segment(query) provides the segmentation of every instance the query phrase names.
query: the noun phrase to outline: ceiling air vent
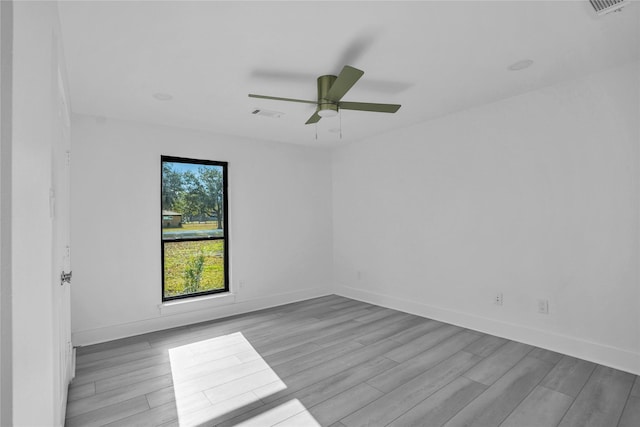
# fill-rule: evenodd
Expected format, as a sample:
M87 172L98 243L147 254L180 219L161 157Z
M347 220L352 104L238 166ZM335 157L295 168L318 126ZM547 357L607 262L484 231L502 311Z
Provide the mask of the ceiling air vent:
M591 4L598 15L602 15L607 14L611 12L618 11L627 4L629 3L629 0L590 0Z
M251 112L254 116L255 115L272 118L280 118L284 113L276 111L261 109L255 109Z

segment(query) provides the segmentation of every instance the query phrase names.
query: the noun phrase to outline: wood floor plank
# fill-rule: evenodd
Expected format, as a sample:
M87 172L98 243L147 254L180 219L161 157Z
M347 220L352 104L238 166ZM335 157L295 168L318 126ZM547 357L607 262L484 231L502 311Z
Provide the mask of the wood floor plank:
M634 385L631 391L630 395L636 397L640 397L640 376L636 376L634 383Z
M618 423L633 384L634 376L628 373L600 365L595 368L593 373L558 426L563 427L581 427L614 426Z
M404 362L412 358L456 334L462 331L462 328L451 325L443 325L442 327L432 330L421 336L405 344L398 347L386 354L387 357L398 362Z
M283 363L273 364L272 367L280 377L287 377L294 374L311 368L327 361L341 357L348 353L365 347L361 344L354 341L353 342L339 343L333 346L322 348L308 355L297 358Z
M69 388L67 397L68 401L72 401L88 397L94 395L96 390L95 387L95 382L88 383L79 385L71 385Z
M387 353L397 346L395 342L389 339L385 339L370 345L357 349L346 354L340 358L341 362L349 366L354 366L377 357L380 356L386 356Z
M180 416L184 417L188 414L205 408L212 405L201 392L179 402L170 402L130 416L105 425L111 427L129 427L134 426L138 427L147 426L151 427L161 425L173 421L178 421Z
M170 349L210 339L223 337L227 335L249 330L253 327L258 328L264 325L266 321L276 320L280 317L276 314L272 314L258 318L244 319L230 321L226 320L210 324L208 323L194 327L183 332L178 331L164 336L159 336L148 339L152 348L165 349Z
M138 359L102 369L98 369L78 372L72 383L75 386L98 381L116 376L133 372L150 367L167 363L168 358L164 356L153 356L143 359Z
M267 363L260 359L233 366L235 369L219 369L196 378L173 382L175 395L179 398L181 396L188 395L213 388L226 383L266 369L270 369Z
M512 341L509 341L471 369L464 374L467 378L489 386L499 379L502 375L514 366L528 354L533 349L529 345Z
M389 427L437 427L441 426L485 390L487 386L468 379L464 377L459 377L454 380L409 410L389 424Z
M301 390L315 383L319 383L344 371L348 371L353 366L359 367L369 361L378 358L390 348L394 343L387 341L382 341L373 345L364 347L345 354L339 358L335 358L309 369L297 373L293 375L281 377L281 381L276 383L255 389L255 393L266 403L278 400L284 395L287 395L294 391ZM395 366L396 362L391 361L387 366Z
M307 410L302 412L272 426L273 427L302 427L300 426L309 427L322 427L326 425L319 423L313 415Z
M178 361L170 364L170 370L175 381L187 381L193 379L199 379L214 372L225 370L231 370L235 367L248 363L254 362L258 358L246 358L244 363L241 359L234 355L227 357L194 365L189 364L183 365Z
M313 342L323 347L346 341L355 340L360 337L384 327L407 318L411 316L405 313L395 312L381 319L371 322L364 323L360 322L353 322L355 325L343 329L331 334L315 340Z
M550 389L566 394L575 398L588 380L596 366L595 364L590 362L564 355L543 381L541 385Z
M195 356L205 354L213 354L220 358L235 354L239 351L235 349L239 346L250 346L243 333L239 332L219 336L203 339L199 339L191 343L170 349L169 354L174 355L177 351L179 355L186 356L190 355ZM218 355L219 352L223 352L222 354Z
M482 357L486 357L493 353L499 348L505 345L509 341L506 339L490 335L483 335L479 340L469 345L465 350L466 351L477 355Z
M573 398L562 393L554 391L545 387L537 386L499 427L521 427L525 426L548 427L556 427L574 400Z
M185 368L189 367L193 367L204 364L215 363L226 359L231 360L235 358L245 361L252 358L247 356L257 353L249 342L244 341L219 348L213 348L208 351L193 351L188 354L180 355L171 350L170 359L171 363L178 363Z
M395 334L389 338L401 344L405 344L418 338L433 330L445 325L443 324L444 323L429 319L424 319L425 321L411 327L400 333Z
M306 407L296 398L285 401L276 405L270 405L267 409L266 407L256 413L253 413L251 417L240 422L234 420L231 424L225 423L218 424L222 427L233 425L241 425L244 427L257 427L274 426L294 416L299 415L303 417L302 426L307 426L312 427L316 426L321 427L308 415Z
M618 427L636 427L640 426L640 397L630 396L623 411L623 413L619 422Z
M325 379L311 384L295 393L295 397L308 407L312 407L360 384L380 372L383 372L397 365L397 363L383 357L377 357L368 361L362 363L340 372ZM280 397L280 401L287 399L289 397ZM262 399L267 402L270 399Z
M292 398L281 401L280 400L252 407L239 408L211 421L208 425L214 425L217 427L221 427L244 426L248 423L253 422L258 419L264 423L266 418L272 412L281 419L275 423L281 422L302 412L307 408L303 409L299 406L294 407L286 405L289 402L294 401L300 403L297 399Z
M112 357L139 351L145 350L150 348L150 344L146 341L134 342L120 347L117 343L109 345L104 344L104 349L97 351L86 352L81 354L75 353L77 354L76 365L78 368L82 368L84 364L94 362L100 360L107 359Z
M329 326L348 321L357 323L357 319L361 317L372 313L372 308L367 306L361 307L356 310L350 310L340 311L336 312L333 316L315 321L319 328L315 329L323 329L327 326Z
M373 321L383 318L390 314L392 310L385 308L377 306L374 306L367 308L368 311L360 316L353 317L353 321L367 323Z
M323 348L313 343L306 343L298 346L294 347L263 357L266 362L273 366L289 362L312 354L322 349Z
M479 357L470 353L458 352L452 357L433 367L417 377L383 396L341 420L342 423L349 427L377 425L386 425L406 412L428 397L439 389L455 379L463 372L478 362Z
M449 357L466 347L470 343L478 339L478 335L465 331L459 333L441 342L440 345L433 347L422 353L404 362L393 368L381 373L373 378L367 381L368 384L384 392L388 392L396 388Z
M427 427L468 425L513 427L578 426L634 427L640 424L640 381L636 376L546 350L409 314L335 295L330 295L263 310L79 348L76 377L69 388L66 425L156 426L247 425L294 427L313 425L341 427L364 425L403 427L413 425Z
M290 303L271 308L271 310L276 312L281 315L287 315L299 312L304 312L310 308L321 306L329 306L336 303L348 300L350 299L336 295L328 295L326 296L320 297L307 300Z
M327 333L329 327L332 327L332 331L339 331L342 326L337 326L338 324L342 325L349 324L356 326L355 318L371 312L371 309L367 307L361 307L359 308L340 311L336 312L331 316L321 319L312 318L308 319L293 319L289 322L292 327L291 331L287 333L287 332L282 326L273 331L278 336L282 335L290 337L297 336L303 336L310 333ZM312 322L301 329L298 325L299 320L309 320Z
M256 325L249 329L242 329L241 334L253 345L257 347L261 342L270 342L274 340L304 333L308 333L320 330L324 328L325 324L322 320L311 318L297 318L286 324L282 324L282 318L278 318L268 324ZM326 323L331 324L334 322L334 317L327 319ZM278 325L277 330L273 325Z
M364 345L371 344L381 340L389 338L405 331L410 327L425 323L424 319L417 316L411 316L406 318L382 327L356 338L356 341Z
M265 369L223 384L205 390L204 393L212 403L218 403L227 399L244 393L249 390L254 390L274 383L280 381L280 377L271 369Z
M84 373L98 370L112 368L117 365L151 357L164 356L159 363L162 363L170 359L167 351L150 347L139 351L134 351L111 357L104 359L100 359L92 361L88 361L81 365L76 365L76 375L83 375Z
M67 404L67 417L71 418L89 412L109 406L124 402L137 397L143 397L148 393L168 387L172 384L172 380L171 375L165 375L163 376L154 378L109 391L95 394L86 398L75 400Z
M525 357L469 404L443 425L449 427L472 426L499 426L517 405L531 392L552 367L550 363L531 357Z
M251 342L255 349L265 356L286 350L303 344L312 342L323 347L329 346L338 342L343 342L349 339L340 339L331 340L338 334L348 335L350 330L360 325L350 320L346 320L339 323L313 331L314 330L299 330L294 333L284 334L276 339L266 340L252 340ZM320 339L324 339L327 343L320 344L315 342Z
M111 405L106 405L91 411L86 412L75 416L68 416L65 422L65 426L70 427L85 427L100 426L145 411L149 409L146 399L142 395L135 398L121 401Z
M175 391L173 385L171 385L145 394L150 407L151 408L157 407L167 403L175 401Z
M95 387L96 393L100 393L140 382L141 381L162 376L172 373L172 367L170 363L166 363L161 365L154 365L149 367L99 380L94 383Z
M559 353L544 349L536 347L534 347L532 351L527 355L534 357L544 360L555 365L562 359L563 355Z
M331 305L329 310L325 309L318 310L316 313L311 315L313 318L322 320L330 318L334 316L338 313L342 314L345 313L354 313L360 310L367 305L353 300L345 302Z
M76 363L81 362L86 359L94 359L88 355L95 353L101 353L116 348L126 348L129 350L136 348L140 349L149 347L148 342L148 335L144 335L140 336L134 336L105 342L91 345L76 347L76 356L77 358Z
M241 395L233 397L222 402L208 406L199 410L186 414L180 417L179 423L181 427L202 426L210 426L220 424L226 420L235 417L239 412L243 413L253 408L259 407L264 405L256 395L250 391Z
M119 420L102 425L106 427L129 427L133 426L138 427L153 427L164 424L169 422L178 420L178 414L174 403L168 403L127 417Z
M377 372L386 370L396 365L397 363L383 357L377 357L371 360L362 363L318 381L312 380L304 376L286 380L286 386L278 392L266 396L256 393L267 405L260 407L229 420L228 425L244 424L256 418L263 419L261 414L266 411L270 411L280 407L292 400L296 400L307 408L317 405L361 383L372 376Z
M334 396L310 408L309 411L316 421L323 426L327 426L332 424L347 416L366 405L381 397L383 393L365 383L361 383ZM292 427L297 424L291 424Z
M356 311L345 312L341 311L334 314L331 318L332 319L347 320L351 320L355 322L363 322L363 318L380 313L384 314L377 318L383 317L386 315L385 311L388 310L381 307L366 305L363 307L361 307ZM331 320L329 319L323 319L324 321ZM365 323L368 321L364 321Z

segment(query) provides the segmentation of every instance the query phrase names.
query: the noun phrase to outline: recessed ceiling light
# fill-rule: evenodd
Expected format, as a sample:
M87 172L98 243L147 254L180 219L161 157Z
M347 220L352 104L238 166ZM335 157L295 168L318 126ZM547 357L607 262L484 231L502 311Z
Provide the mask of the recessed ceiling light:
M507 67L509 71L517 71L525 69L529 67L533 64L534 61L529 59L524 59L526 60L521 60L514 63Z
M165 93L154 93L153 96L156 100L163 101L168 101L173 99L173 96L169 94Z

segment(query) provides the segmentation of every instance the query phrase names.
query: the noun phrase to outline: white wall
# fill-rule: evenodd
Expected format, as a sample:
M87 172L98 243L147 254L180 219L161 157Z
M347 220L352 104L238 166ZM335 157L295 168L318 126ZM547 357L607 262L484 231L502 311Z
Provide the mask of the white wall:
M65 398L58 358L54 314L60 309L53 297L59 283L53 270L52 253L53 238L50 212L50 189L52 185L52 156L56 139L55 131L61 124L57 101L57 66L64 61L58 49L59 27L56 2L15 2L13 6L13 75L11 195L11 257L12 310L13 420L11 426L38 426L63 425Z
M259 142L201 132L82 116L76 116L72 123L72 245L74 280L72 288L72 328L74 345L81 345L196 322L326 294L330 288L332 270L331 177L331 154L327 151L285 144ZM234 295L191 303L178 303L161 309L160 208L160 154L228 162L231 289Z
M11 425L13 416L12 381L12 325L11 252L11 178L12 112L12 76L13 14L11 1L2 1L0 5L0 196L0 261L0 425Z
M333 160L334 271L337 293L393 307L553 349L640 374L640 291L638 277L639 207L639 71L638 63L526 94L369 139L334 151ZM536 313L538 298L549 299L549 316ZM504 306L493 305L495 293L503 292Z

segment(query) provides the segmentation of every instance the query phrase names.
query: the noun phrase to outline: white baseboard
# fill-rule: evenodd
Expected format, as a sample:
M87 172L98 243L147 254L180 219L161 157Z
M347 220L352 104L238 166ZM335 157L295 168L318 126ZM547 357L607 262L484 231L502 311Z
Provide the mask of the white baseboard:
M260 298L243 300L237 296L212 300L210 305L196 301L189 311L173 307L159 307L159 313L157 317L99 328L72 332L72 341L74 346L84 346L171 328L222 318L277 306L294 302L323 296L331 294L329 286L324 287L304 289L293 292L274 294Z
M613 347L543 330L534 329L529 327L442 308L414 301L407 300L393 296L363 290L346 286L334 285L332 289L338 295L381 306L417 315L508 339L524 343L600 364L635 374L640 376L640 354Z

